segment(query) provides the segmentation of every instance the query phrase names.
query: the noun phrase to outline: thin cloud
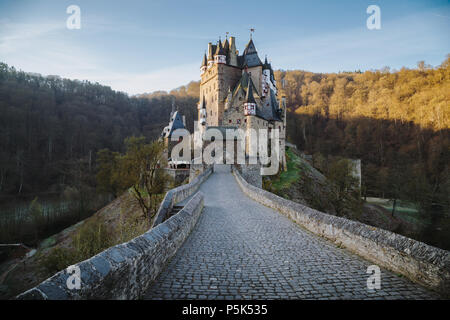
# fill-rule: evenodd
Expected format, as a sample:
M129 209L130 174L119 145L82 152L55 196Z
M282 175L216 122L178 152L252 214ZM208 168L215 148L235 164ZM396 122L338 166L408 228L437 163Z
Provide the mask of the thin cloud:
M316 35L311 37L291 39L266 45L267 50L280 68L297 68L320 72L328 72L346 70L368 69L363 66L374 66L383 67L388 60L395 61L402 60L413 55L426 55L427 53L441 51L445 49L450 51L449 43L446 34L439 23L432 21L430 12L406 17L392 21L382 22L382 29L370 31L363 25L356 28Z
M0 49L3 54L13 52L18 50L22 48L26 45L28 40L34 41L38 39L43 38L62 30L64 28L61 24L51 23L40 24L12 23L5 19L0 20Z

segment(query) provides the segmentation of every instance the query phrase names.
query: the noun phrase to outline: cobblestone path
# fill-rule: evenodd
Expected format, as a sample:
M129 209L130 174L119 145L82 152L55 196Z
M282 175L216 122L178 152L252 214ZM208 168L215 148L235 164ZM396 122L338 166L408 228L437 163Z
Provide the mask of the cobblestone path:
M205 195L205 207L193 231L168 265L148 290L145 299L368 299L409 299L440 298L429 291L387 270L381 269L381 290L367 290L367 268L371 263L314 235L298 226L277 212L254 201L242 193L231 172L215 172L200 188Z

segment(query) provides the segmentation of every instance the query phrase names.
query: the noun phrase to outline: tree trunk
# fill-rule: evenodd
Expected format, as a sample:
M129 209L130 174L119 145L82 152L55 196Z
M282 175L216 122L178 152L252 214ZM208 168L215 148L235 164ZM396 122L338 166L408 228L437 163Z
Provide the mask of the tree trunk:
M392 217L394 217L396 207L397 201L397 199L394 199L392 211Z

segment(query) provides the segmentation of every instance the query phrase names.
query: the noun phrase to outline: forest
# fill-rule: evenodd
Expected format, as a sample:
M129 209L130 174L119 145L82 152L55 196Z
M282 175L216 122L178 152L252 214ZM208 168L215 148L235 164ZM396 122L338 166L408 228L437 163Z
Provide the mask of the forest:
M0 65L0 202L22 195L41 195L63 192L66 186L75 186L81 182L93 186L94 181L89 180L95 176L95 157L98 150L106 148L116 151L124 151L124 138L132 136L143 136L154 139L158 137L162 129L168 122L171 110L172 98L176 97L176 104L185 116L188 124L192 125L196 110L195 106L198 99L176 91L176 96L162 92L140 97L130 97L124 93L112 91L110 87L85 81L62 79L56 76L43 77L39 75L25 73L5 64Z
M183 86L172 93L158 92L137 97L130 97L124 93L114 91L109 87L85 81L63 79L57 76L42 76L21 71L0 62L0 243L22 242L32 244L69 226L91 215L110 201L112 195L107 195L97 186L96 175L98 171L97 153L104 148L117 152L124 152L126 147L124 142L127 137L143 136L150 140L158 139L162 128L168 124L173 98L177 107L186 117L187 126L192 129L197 110L196 103L198 99L188 95Z
M407 200L415 204L424 212L449 212L450 176L450 57L439 66L432 67L420 61L415 69L391 70L387 68L365 72L315 73L297 70L278 70L274 73L280 87L283 82L288 108L288 140L305 153L313 155L314 166L324 173L332 156L362 159L362 196ZM155 92L131 97L96 83L26 73L0 62L0 206L23 199L30 202L36 197L43 198L65 194L96 194L97 151L106 148L114 152L125 152L124 138L141 135L150 140L158 137L162 129L168 122L173 98L177 107L186 117L188 129L192 130L197 115L196 105L199 94L199 82L195 81L169 92Z
M439 67L433 68L419 61L417 69L405 69L391 72L388 68L376 71L330 74L318 74L301 71L276 71L277 79L284 79L286 96L288 107L295 117L289 117L288 139L309 154L331 155L362 159L363 194L375 196L408 199L424 207L434 205L449 208L450 134L450 56Z
M422 231L421 238L437 246L446 247L450 246L450 196L450 55L441 65L434 68L420 61L415 69L403 68L397 71L386 68L380 70L361 72L348 72L321 74L302 71L276 71L276 78L284 82L287 105L292 116L288 118L288 140L297 145L304 153L312 155L314 166L325 173L335 157L361 159L362 167L362 196L391 199L394 209L398 200L408 201L418 209L421 216L420 220L426 222L426 227ZM442 234L448 234L444 240Z

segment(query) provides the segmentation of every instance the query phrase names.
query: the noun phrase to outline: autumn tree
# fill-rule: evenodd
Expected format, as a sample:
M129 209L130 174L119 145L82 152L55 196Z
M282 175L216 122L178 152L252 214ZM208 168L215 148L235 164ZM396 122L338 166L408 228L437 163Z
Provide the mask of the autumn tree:
M330 199L336 211L339 216L347 215L351 216L359 213L361 209L361 205L359 185L358 179L352 174L353 170L353 163L347 159L337 159L332 161L328 168L327 177L333 184L330 193Z
M97 174L97 182L102 190L114 190L118 192L127 189L137 201L145 217L151 221L156 213L160 199L172 181L164 169L166 166L165 159L163 155L164 147L163 142L159 140L147 143L145 137L133 137L125 138L126 153L122 155L117 153L112 153L107 150L102 150L99 155L98 160L99 171Z

